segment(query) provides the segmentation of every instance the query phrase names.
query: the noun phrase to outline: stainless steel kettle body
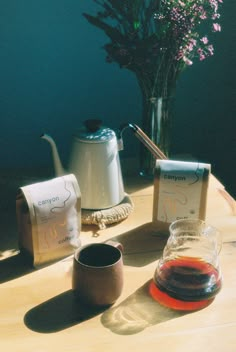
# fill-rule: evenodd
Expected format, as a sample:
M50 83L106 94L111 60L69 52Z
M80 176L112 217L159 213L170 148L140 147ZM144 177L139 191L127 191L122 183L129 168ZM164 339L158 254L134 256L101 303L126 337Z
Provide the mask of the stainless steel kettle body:
M78 181L81 189L82 197L82 208L87 209L103 209L115 206L123 200L124 196L124 190L123 181L120 164L118 145L115 132L108 128L101 127L96 130L87 125L86 130L82 131L78 134L74 136L73 140L72 151L69 163L69 168L71 172L78 176Z
M82 207L84 209L94 209L94 210L110 208L120 203L123 199L125 194L119 156L119 150L116 133L109 128L101 126L100 120L86 120L83 128L76 133L73 137L71 154L69 158L69 163L68 172L73 173L76 177L80 186ZM55 168L57 174L67 173L62 168L55 143L51 137L46 134L41 137L45 139L51 144Z

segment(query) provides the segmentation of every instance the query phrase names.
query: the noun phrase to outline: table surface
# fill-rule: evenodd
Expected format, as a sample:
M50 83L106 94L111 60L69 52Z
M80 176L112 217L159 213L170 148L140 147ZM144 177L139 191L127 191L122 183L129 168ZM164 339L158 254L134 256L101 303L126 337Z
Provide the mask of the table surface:
M21 262L17 249L17 235L14 212L3 207L1 221L0 250L0 343L1 351L43 352L48 351L117 352L121 350L138 352L148 350L175 352L193 351L236 351L236 276L235 272L236 254L236 217L233 213L235 203L224 191L223 186L211 175L207 205L207 222L222 230L223 244L220 256L223 278L223 288L212 303L202 310L189 313L175 312L160 305L149 296L148 287L163 249L163 240L153 233L151 225L153 189L153 184L141 178L126 180L126 190L130 195L134 203L134 210L128 218L120 223L100 231L96 227L84 226L81 235L82 243L102 242L108 239L119 240L124 246L124 286L123 293L114 305L108 309L100 311L88 310L75 300L71 288L71 275L72 259L69 257L39 270L33 270Z

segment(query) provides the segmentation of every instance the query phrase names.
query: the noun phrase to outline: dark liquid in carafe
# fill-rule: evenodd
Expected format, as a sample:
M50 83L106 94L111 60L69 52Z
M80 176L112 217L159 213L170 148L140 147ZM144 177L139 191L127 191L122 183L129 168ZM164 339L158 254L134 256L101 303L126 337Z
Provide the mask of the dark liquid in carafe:
M214 298L221 288L221 276L218 270L212 265L198 258L182 257L168 261L162 265L156 276L151 287L151 293L157 300L161 300L163 304L174 308L177 303L182 301L187 303L182 306L191 309L191 301L193 309L198 308L197 302L200 302L199 308L204 307L204 301L207 305L210 300Z

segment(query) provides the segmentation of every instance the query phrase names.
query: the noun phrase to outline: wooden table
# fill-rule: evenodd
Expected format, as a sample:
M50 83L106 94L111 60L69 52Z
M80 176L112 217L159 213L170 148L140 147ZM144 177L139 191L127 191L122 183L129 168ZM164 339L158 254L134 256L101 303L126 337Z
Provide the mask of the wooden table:
M131 179L126 181L126 190L131 196L135 207L133 213L125 221L101 231L93 227L84 227L81 235L82 243L99 242L109 239L119 240L124 245L125 283L122 295L112 307L103 311L88 311L80 304L75 302L71 289L71 271L72 259L68 258L39 270L33 270L22 264L17 253L17 237L15 227L14 213L4 208L1 215L0 254L0 345L1 351L27 352L66 351L97 352L144 351L175 352L194 351L231 352L236 351L236 217L232 213L234 202L230 205L221 194L223 187L212 175L208 194L207 221L222 230L223 246L220 257L224 280L222 289L212 304L202 310L190 313L176 312L162 307L148 295L148 286L163 248L163 242L151 230L153 185L141 179Z

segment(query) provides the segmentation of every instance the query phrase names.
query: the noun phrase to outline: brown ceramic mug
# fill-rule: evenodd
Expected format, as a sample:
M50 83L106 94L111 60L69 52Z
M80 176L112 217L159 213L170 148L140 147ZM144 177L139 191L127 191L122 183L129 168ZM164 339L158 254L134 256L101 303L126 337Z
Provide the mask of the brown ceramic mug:
M121 294L123 286L123 266L122 251L123 249L121 244L113 241L109 241L105 243L96 243L83 246L75 252L73 264L72 281L72 289L78 299L87 304L95 306L105 306L113 304Z

